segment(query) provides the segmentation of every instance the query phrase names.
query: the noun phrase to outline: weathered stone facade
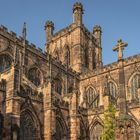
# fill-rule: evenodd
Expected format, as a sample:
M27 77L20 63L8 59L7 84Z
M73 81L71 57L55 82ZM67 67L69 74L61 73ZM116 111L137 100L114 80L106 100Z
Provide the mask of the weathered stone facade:
M0 26L0 112L0 139L7 140L79 140L99 140L103 130L103 112L110 102L114 104L117 108L116 133L116 140L140 140L140 55L137 55L124 59L122 52L127 43L124 43L120 40L114 49L114 51L118 51L118 61L108 65L103 65L102 60L102 53L101 36L102 32L100 26L95 26L92 32L89 32L82 22L83 7L81 3L75 3L73 7L73 23L66 28L54 34L54 23L48 20L45 25L46 37L46 43L45 52L38 48L33 44L30 44L26 39L26 24L24 24L22 35L22 37L17 37L15 32L8 32L7 28L3 26Z

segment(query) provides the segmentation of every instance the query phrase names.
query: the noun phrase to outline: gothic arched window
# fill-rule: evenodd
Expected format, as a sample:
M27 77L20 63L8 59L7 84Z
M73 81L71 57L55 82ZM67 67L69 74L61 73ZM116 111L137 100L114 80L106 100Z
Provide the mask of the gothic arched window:
M62 87L62 83L60 79L58 78L57 77L54 81L54 86L55 92L61 95Z
M38 68L34 67L36 68L31 68L28 73L28 77L29 79L34 85L39 86L41 83L41 74Z
M131 88L130 86L130 92L132 96L132 99L138 99L138 88L140 88L140 75L138 74L136 74L136 76L135 74L131 80L131 84L130 82L131 86L130 84Z
M109 88L109 93L112 97L116 98L117 91L116 86L113 82L109 82L108 84Z
M99 123L97 123L93 128L91 132L91 137L90 135L91 139L92 140L100 140L101 138L101 136L103 132L103 126Z
M2 72L7 69L11 66L12 62L9 56L4 54L2 55L0 55L0 72Z
M96 93L95 89L94 89L91 87L90 86L86 92L86 98L87 106L90 107L97 107L99 102L99 97Z

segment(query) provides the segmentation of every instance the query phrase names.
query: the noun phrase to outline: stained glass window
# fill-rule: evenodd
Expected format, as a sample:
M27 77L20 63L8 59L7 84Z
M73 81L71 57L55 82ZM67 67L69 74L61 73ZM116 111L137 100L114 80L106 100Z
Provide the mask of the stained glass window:
M90 107L97 107L98 106L99 98L96 93L95 89L94 89L91 87L90 86L86 92L86 96L87 106Z
M112 97L116 98L117 90L115 84L113 82L109 82L109 92Z
M7 55L1 55L0 58L0 72L2 72L10 67L12 62L11 61L10 57Z
M138 97L138 88L140 88L140 75L137 74L132 78L131 83L130 92L132 96L132 99L137 99Z
M40 78L41 80L41 75L39 70L37 69L39 68L31 68L28 73L28 77L29 79L34 85L39 86L41 82L41 81Z

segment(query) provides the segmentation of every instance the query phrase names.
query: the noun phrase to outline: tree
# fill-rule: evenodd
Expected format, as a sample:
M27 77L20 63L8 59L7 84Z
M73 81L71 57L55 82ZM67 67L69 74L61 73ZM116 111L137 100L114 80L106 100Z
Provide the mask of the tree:
M104 124L104 128L103 133L101 137L101 140L115 140L115 125L116 121L115 123L116 120L115 115L116 111L115 107L111 104L110 103L108 107L104 112L104 116L103 120Z

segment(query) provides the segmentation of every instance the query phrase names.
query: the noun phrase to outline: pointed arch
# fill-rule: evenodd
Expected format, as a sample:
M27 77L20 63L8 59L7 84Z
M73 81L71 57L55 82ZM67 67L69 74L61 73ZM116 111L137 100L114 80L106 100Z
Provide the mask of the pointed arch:
M65 120L62 112L60 108L57 108L56 113L56 129L55 136L54 134L55 139L60 140L64 139L68 139L69 136L68 135L69 133L68 132L69 130Z
M41 124L39 118L37 117L37 113L36 113L34 108L30 100L31 99L26 99L24 103L22 104L20 110L21 108L20 117L20 140L30 140L41 139Z
M41 71L38 67L39 66L34 65L30 67L28 71L28 78L36 87L37 85L37 87L41 85L43 81L43 75Z
M138 100L138 89L140 89L140 72L136 72L134 73L130 76L130 77L128 81L128 92L130 93L128 93L130 96L130 100Z
M88 87L87 87L85 95L87 107L92 108L97 107L99 103L99 95L96 91L94 87L90 86Z
M10 68L12 64L13 60L13 59L9 53L1 53L0 56L0 72L2 72Z
M65 63L68 67L69 66L71 61L70 58L70 49L68 45L65 45L64 48L64 65Z
M93 140L100 140L101 136L103 132L103 123L101 119L97 116L95 118L94 117L90 126L90 130L89 128L90 132L90 139Z
M111 79L108 81L109 93L114 99L117 98L118 91L117 88L118 87L115 81Z
M23 111L22 111L20 115L20 139L22 140L26 140L24 139L29 140L33 140L40 137L39 134L40 129L38 127L37 120L34 114L28 109L27 109Z

